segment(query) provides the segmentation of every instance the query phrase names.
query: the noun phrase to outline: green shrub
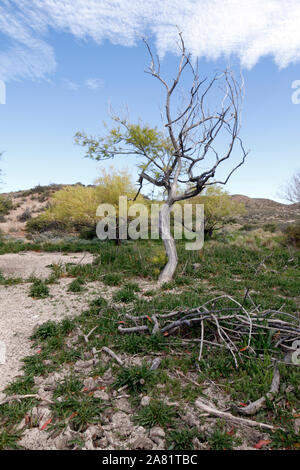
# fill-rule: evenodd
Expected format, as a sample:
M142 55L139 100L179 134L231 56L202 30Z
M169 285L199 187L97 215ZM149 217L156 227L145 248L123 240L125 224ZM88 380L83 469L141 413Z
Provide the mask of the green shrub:
M91 224L93 225L88 225L83 227L79 229L79 238L85 240L92 240L97 237L96 232L96 224Z
M68 230L69 226L68 222L63 221L53 220L47 220L43 214L35 218L33 218L27 221L26 226L26 231L30 233L32 233L39 232L37 233L52 231L64 231Z
M287 244L289 244L293 245L297 247L300 247L300 220L295 223L287 226L284 230L285 240Z

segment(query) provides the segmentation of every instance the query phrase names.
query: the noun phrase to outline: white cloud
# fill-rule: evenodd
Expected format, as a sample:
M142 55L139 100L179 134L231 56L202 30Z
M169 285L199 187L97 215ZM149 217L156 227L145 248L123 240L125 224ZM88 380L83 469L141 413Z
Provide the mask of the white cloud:
M85 83L88 89L89 88L91 90L96 90L100 88L103 88L104 84L104 81L101 79L95 78L97 79L89 78L91 79L87 79Z
M300 0L149 0L145 2L141 0L2 0L0 11L0 29L11 41L11 46L0 54L0 75L14 79L19 77L40 78L54 71L56 66L53 50L47 43L47 32L49 28L69 33L78 38L91 38L100 44L107 38L113 43L128 46L135 44L143 35L155 35L157 48L161 56L167 51L173 51L177 35L176 24L182 30L187 47L197 56L212 59L234 55L238 57L244 67L252 68L261 57L271 56L280 68L300 61Z
M64 79L63 82L64 86L68 89L72 91L77 91L80 87L80 85L68 79Z

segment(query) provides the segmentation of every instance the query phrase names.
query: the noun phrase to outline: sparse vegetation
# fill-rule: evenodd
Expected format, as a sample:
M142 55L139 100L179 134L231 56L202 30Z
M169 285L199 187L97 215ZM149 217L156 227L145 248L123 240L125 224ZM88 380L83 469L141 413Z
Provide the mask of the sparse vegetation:
M284 363L285 352L275 347L278 337L277 332L253 334L251 346L256 353L251 353L242 341L240 345L238 370L230 351L210 345L217 340L213 325L205 324L205 337L209 342L204 345L200 362L198 363L201 326L191 329L187 325L179 328L171 335L142 333L120 334L118 328L139 325L140 321L131 322L126 316L144 317L143 322L151 332L154 326L152 315L196 307L222 294L231 295L248 310L260 305L260 309L278 309L294 315L299 311L299 251L275 225L262 223L254 224L253 230L247 231L247 227L230 223L226 229L213 236L199 253L185 251L184 241L178 241L178 276L158 289L154 283L166 260L160 241L141 240L137 242L125 241L120 247L112 243L68 237L38 243L9 240L0 240L0 253L61 252L61 262L49 264L50 275L44 280L34 278L24 279L0 275L0 285L12 287L27 281L31 297L42 299L48 297L50 284L55 292L57 285L66 292L82 292L90 298L90 305L79 315L69 317L59 322L54 319L37 327L31 339L35 353L23 360L23 374L6 387L6 396L38 394L40 381L50 384L52 404L48 406L51 420L46 428L51 442L52 436L63 436L67 428L76 434L65 443L66 448L85 448L85 433L91 426L110 425L110 417L118 413L118 395L124 393L131 425L135 429L142 425L147 436L154 427L163 428L165 435L161 441L166 449L183 450L194 449L199 445L205 449L236 449L243 443L252 447L256 441L251 432L244 437L228 421L201 419L201 433L195 425L187 424L183 419L189 411L197 421L199 415L194 403L200 397L206 398L224 409L233 403L247 405L269 393L273 375L273 360L275 356L280 359L279 368L281 379L278 399L269 402L255 415L255 420L274 425L277 431L268 434L266 449L298 448L299 440L294 424L299 408L299 368ZM19 448L21 436L37 424L34 408L39 404L35 398L26 398L0 405L1 449ZM80 261L89 253L93 253L93 262L63 262L63 254L81 252ZM130 439L121 429L112 433L119 447L125 449ZM101 350L105 345L124 361L123 367ZM161 362L157 370L151 371L150 366L155 358L160 358ZM93 443L96 447L106 442L100 435ZM21 430L17 427L23 418L25 423ZM50 379L59 374L53 385ZM90 363L94 364L87 368L80 365ZM77 300L84 296L68 296ZM54 294L48 301L56 302ZM225 300L221 307L228 308ZM244 297L247 289L250 296Z
M8 214L12 210L13 206L11 199L0 195L0 217L2 217Z

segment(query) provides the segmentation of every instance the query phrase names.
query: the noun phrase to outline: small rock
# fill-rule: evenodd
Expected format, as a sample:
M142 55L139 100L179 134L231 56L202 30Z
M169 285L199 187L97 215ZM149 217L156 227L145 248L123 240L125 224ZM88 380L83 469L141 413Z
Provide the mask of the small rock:
M139 427L134 427L132 431L131 437L127 443L129 449L142 449L151 450L153 447L153 441L147 437L145 428L138 426Z
M61 450L67 449L68 447L68 438L65 436L58 436L55 440L55 445L56 449Z
M111 429L114 430L118 431L122 436L129 436L131 433L133 425L132 424L127 414L121 411L117 411L111 418Z
M300 432L300 418L297 418L294 422L294 426L295 432L296 434Z
M82 360L78 360L75 364L74 367L75 371L81 371L82 369L86 369L93 366L94 365L96 365L99 361L96 360L96 359L92 359L87 361Z
M190 427L196 427L198 430L201 426L200 421L196 419L192 413L191 412L187 412L184 416L182 416L183 421Z
M155 386L159 389L164 389L165 387L165 385L160 383L159 383Z
M164 450L166 445L164 439L161 439L157 438L157 444L153 446L152 450Z
M151 397L147 396L143 396L141 400L141 406L147 406L149 405L151 401Z
M85 438L90 438L94 441L95 441L103 437L104 433L103 429L101 425L91 425L84 433Z
M163 442L162 441L165 437L165 432L162 428L158 427L155 427L150 430L149 436L153 442L154 442L159 445Z
M95 448L93 440L90 438L88 438L85 442L85 444L83 448L81 449L84 450L94 450Z
M102 401L106 401L110 400L110 398L109 394L102 390L98 390L94 392L94 398L98 398L104 400Z
M128 400L125 398L121 398L117 400L116 399L115 404L118 410L128 413L132 414L132 409L130 404Z
M192 442L193 442L194 450L202 450L207 448L206 445L206 444L200 442L198 438L196 437L195 437Z
M96 444L96 446L102 449L105 449L108 445L109 444L107 438L108 437L104 437L100 439L99 439Z
M84 388L88 390L88 391L92 391L96 389L97 387L95 380L91 377L89 377L85 379L83 383L84 384Z
M49 440L49 435L46 431L42 431L37 428L33 428L29 429L26 429L23 434L21 439L18 443L27 450L55 450L55 446L54 441Z

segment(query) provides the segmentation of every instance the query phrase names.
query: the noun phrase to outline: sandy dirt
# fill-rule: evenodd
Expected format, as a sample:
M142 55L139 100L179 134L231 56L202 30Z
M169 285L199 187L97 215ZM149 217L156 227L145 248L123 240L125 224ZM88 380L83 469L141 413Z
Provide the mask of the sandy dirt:
M21 359L25 356L32 354L31 343L29 338L36 326L50 320L58 321L67 316L79 315L88 304L92 298L98 295L104 295L107 291L107 287L100 283L89 283L86 292L76 294L67 292L67 286L73 279L63 278L56 284L50 285L50 298L35 300L29 296L30 283L24 283L13 286L0 286L0 341L5 344L6 353L5 364L0 364L0 399L3 398L3 388L15 377L21 374L20 369ZM64 256L56 253L26 253L24 254L10 254L0 256L0 271L6 276L21 277L25 279L34 273L40 277L47 277L52 272L47 266L52 263L65 262L91 262L92 258L89 253L83 258L83 253Z
M89 253L84 253L63 255L62 253L52 253L23 252L16 254L5 254L0 256L0 271L4 277L11 277L27 279L33 275L40 278L47 278L52 272L48 265L55 264L78 263L84 264L92 262L94 256Z
M59 321L68 316L72 317L81 314L93 298L100 296L110 301L114 293L119 287L109 287L99 281L87 283L85 291L81 293L70 293L67 289L73 278L61 278L57 283L49 285L50 296L44 299L34 299L29 296L30 284L25 282L11 286L0 286L0 351L4 344L6 351L4 364L0 364L0 400L4 398L3 389L16 377L23 374L21 368L22 364L21 360L26 356L34 354L30 337L37 326L49 320ZM53 272L48 265L55 264L78 263L83 264L93 262L93 255L85 253L63 255L59 253L45 253L27 252L16 254L6 254L0 256L0 271L7 278L9 277L27 279L32 275L42 278L46 278ZM144 291L156 288L156 283L138 279L141 291L138 295L142 296Z

